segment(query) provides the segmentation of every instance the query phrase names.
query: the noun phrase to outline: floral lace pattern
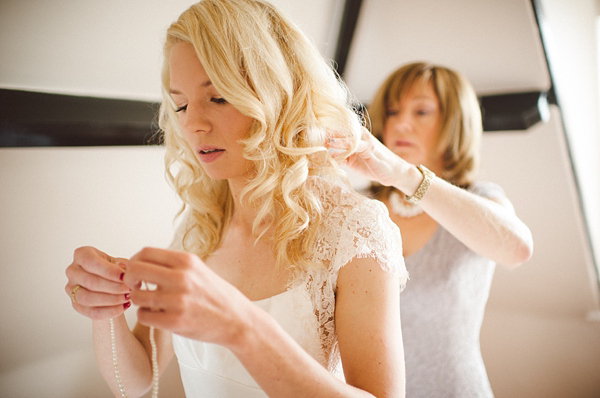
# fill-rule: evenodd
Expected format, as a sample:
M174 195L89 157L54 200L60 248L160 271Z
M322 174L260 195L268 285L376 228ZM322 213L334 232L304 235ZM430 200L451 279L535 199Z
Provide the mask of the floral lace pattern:
M382 269L400 276L401 288L403 289L408 278L402 254L401 236L398 227L391 221L386 206L378 201L368 199L355 192L350 191L321 179L315 179L313 186L321 198L324 209L324 222L318 235L313 256L313 260L326 266L326 268L307 271L302 281L310 295L317 319L321 341L322 357L316 359L333 372L337 370L340 360L335 329L335 299L338 273L343 266L356 257L370 257L375 259Z

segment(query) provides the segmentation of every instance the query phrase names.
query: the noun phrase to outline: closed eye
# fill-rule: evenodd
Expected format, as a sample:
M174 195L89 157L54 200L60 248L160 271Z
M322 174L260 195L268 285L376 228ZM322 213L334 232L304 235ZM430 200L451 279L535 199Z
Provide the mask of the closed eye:
M179 112L187 110L187 104L176 108L175 111L175 112Z
M213 102L217 104L225 104L228 102L223 98L213 97L212 99L211 97L211 102Z

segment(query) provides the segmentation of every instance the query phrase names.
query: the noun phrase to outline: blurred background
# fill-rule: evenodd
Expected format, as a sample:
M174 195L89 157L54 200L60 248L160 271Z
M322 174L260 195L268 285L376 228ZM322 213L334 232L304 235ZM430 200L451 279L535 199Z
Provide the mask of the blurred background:
M383 79L403 63L425 60L458 69L473 83L486 113L481 178L496 181L504 188L521 219L531 228L535 245L533 258L513 272L497 267L481 336L482 352L496 397L600 397L600 303L598 269L600 261L600 18L600 0L274 0L311 38L325 57L332 60L357 99L366 105ZM162 43L166 27L194 1L174 0L87 1L65 0L1 0L0 5L0 289L0 396L5 397L110 397L93 359L90 321L74 312L64 291L66 266L71 262L74 247L94 245L116 256L131 256L143 246L168 246L173 230L172 221L180 203L164 179L163 148L148 143L154 128L155 105L160 99L159 81ZM175 362L161 380L161 396L183 396ZM357 188L366 182L350 175ZM128 311L131 323L136 313Z

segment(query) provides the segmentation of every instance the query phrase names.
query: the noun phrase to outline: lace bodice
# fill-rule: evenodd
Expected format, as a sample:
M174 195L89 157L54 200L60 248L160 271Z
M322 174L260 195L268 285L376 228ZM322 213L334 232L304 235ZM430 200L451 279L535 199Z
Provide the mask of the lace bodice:
M398 275L403 287L408 277L402 255L399 228L389 219L387 208L380 202L368 199L353 191L319 178L311 180L311 186L321 199L324 211L323 222L319 228L312 259L324 266L299 273L286 292L254 303L266 311L314 358L331 372L342 378L335 325L335 299L338 273L343 266L355 257L373 257L383 269ZM225 348L173 335L173 342L179 362L186 394L190 396L209 396L205 392L222 396L257 396L264 396L258 386L235 357Z

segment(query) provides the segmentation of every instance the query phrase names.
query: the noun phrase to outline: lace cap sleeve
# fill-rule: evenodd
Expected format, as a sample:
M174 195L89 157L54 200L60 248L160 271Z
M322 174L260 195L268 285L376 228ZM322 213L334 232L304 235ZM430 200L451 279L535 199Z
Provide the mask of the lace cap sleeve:
M373 257L383 269L400 277L401 288L403 289L408 279L408 273L406 269L402 252L402 242L399 228L389 217L388 211L384 204L376 200L360 197L355 204L351 201L342 207L342 215L344 219L342 223L337 250L332 263L333 271L336 275L340 268L356 257Z

